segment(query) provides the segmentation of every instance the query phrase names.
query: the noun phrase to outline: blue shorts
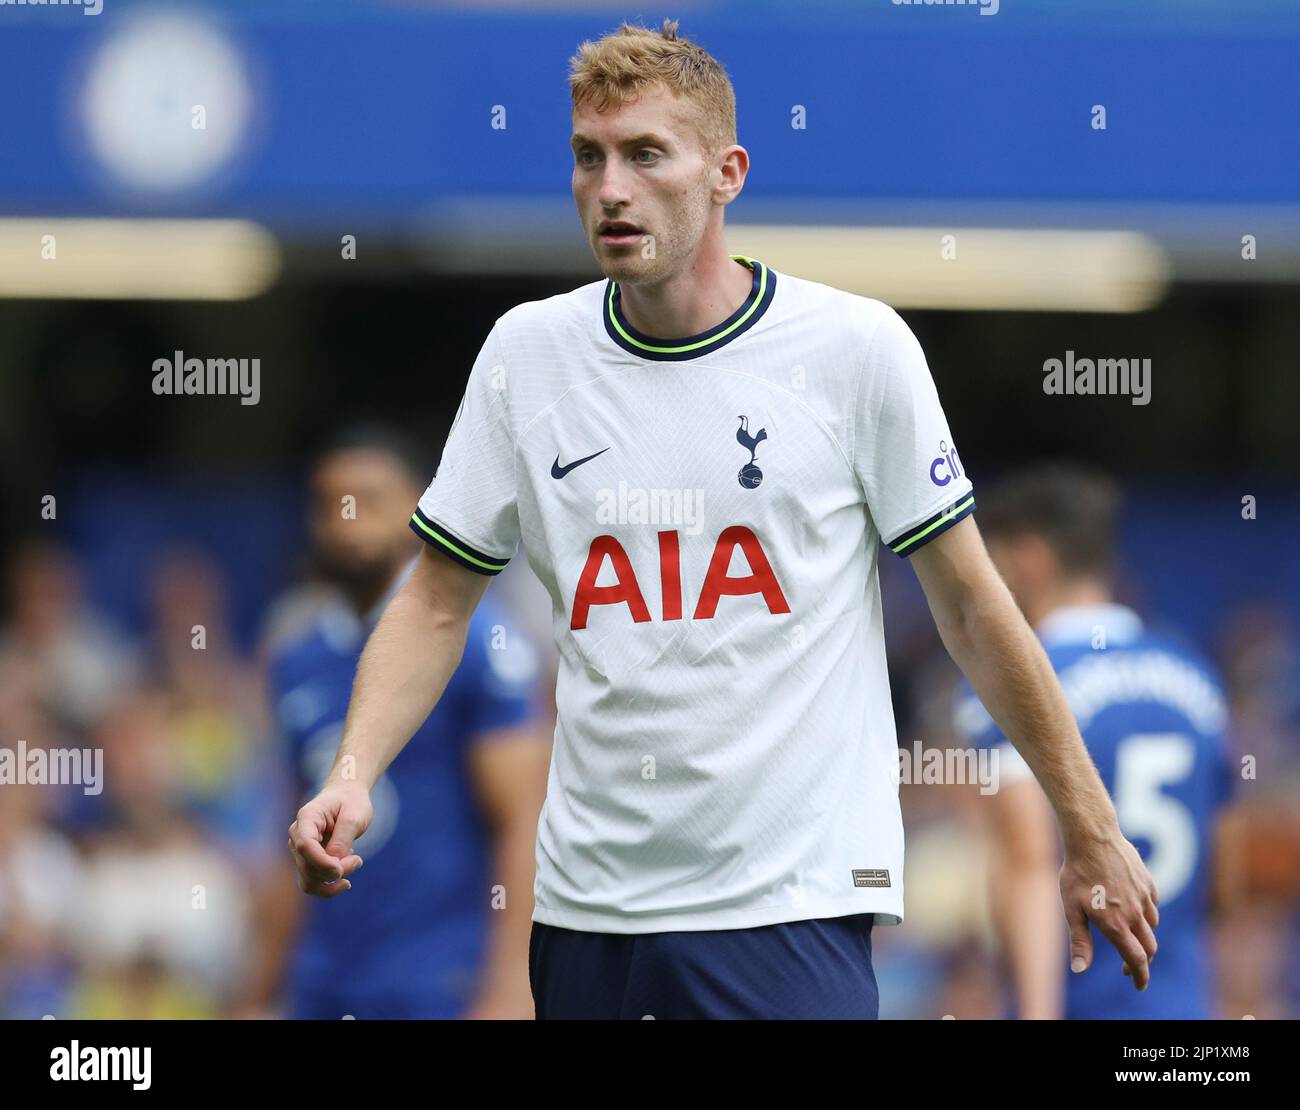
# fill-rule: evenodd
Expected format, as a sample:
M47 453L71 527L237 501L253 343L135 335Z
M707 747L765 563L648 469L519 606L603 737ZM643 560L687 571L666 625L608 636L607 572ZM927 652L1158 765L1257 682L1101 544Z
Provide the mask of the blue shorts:
M537 1019L877 1019L878 991L871 960L872 913L731 930L683 931L625 935L575 931L533 922L530 943L530 975Z

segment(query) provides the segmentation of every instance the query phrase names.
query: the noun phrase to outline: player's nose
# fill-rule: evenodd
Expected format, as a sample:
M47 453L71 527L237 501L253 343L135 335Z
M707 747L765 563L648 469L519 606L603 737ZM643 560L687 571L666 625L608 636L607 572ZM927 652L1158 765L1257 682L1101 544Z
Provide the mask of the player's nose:
M627 176L621 168L607 163L598 182L597 199L603 210L603 218L618 218L618 212L630 202L630 193Z

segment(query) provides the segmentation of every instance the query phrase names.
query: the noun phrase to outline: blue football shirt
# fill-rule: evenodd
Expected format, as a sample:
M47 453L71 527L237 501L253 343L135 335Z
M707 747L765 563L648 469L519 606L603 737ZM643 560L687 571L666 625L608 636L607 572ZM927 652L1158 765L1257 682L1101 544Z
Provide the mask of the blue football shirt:
M289 979L292 1014L304 1017L456 1017L470 1001L485 954L491 898L490 838L476 799L468 759L471 747L490 731L536 720L538 663L535 652L502 609L486 596L471 619L463 659L437 706L372 790L374 821L355 846L366 863L348 892L330 900L312 899ZM364 623L341 605L322 612L308 632L272 659L271 681L275 710L302 803L314 794L333 763L341 737L355 671L365 639L383 607L381 603Z
M1121 829L1142 856L1160 891L1158 949L1148 990L1138 993L1122 972L1123 960L1093 926L1094 962L1081 974L1068 973L1068 952L1062 952L1066 1018L1206 1018L1214 1016L1211 954L1206 920L1210 887L1210 848L1215 815L1227 800L1232 782L1225 739L1226 709L1219 679L1211 667L1186 646L1148 631L1135 612L1118 604L1057 609L1036 629L1073 710L1086 746L1116 806ZM956 711L957 730L973 745L998 749L1002 781L1030 772L968 685L963 684Z

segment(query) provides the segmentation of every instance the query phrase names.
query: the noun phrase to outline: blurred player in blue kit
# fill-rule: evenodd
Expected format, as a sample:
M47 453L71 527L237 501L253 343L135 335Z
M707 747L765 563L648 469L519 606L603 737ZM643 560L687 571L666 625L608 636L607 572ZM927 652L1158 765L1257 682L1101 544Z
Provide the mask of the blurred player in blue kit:
M374 819L355 845L366 866L358 890L347 898L306 899L288 882L280 884L306 913L287 973L291 1017L328 1019L489 1017L532 1018L527 966L537 819L545 792L550 740L538 717L537 655L503 610L488 597L470 622L462 657L444 696L373 789ZM274 706L301 799L315 790L330 769L342 731L360 651L390 598L407 578L418 544L407 527L410 506L423 489L422 464L404 440L381 429L360 429L340 438L316 460L311 477L311 531L323 577L337 588L341 600L320 610L306 632L276 652L270 667ZM351 844L354 830L334 830Z
M983 498L980 522L991 557L1042 642L1069 701L1089 753L1114 801L1122 832L1138 849L1159 890L1159 946L1149 988L1141 994L1126 988L1120 955L1094 938L1095 964L1083 974L1068 974L1069 956L1057 885L1061 856L1050 806L1035 777L965 684L956 711L958 730L970 743L998 751L999 789L990 800L993 912L1014 990L1017 1016L1044 1018L1208 1018L1216 1016L1209 930L1215 819L1231 785L1224 735L1227 710L1217 674L1186 645L1148 630L1137 613L1112 599L1113 535L1118 496L1108 480L1058 465L1010 479Z

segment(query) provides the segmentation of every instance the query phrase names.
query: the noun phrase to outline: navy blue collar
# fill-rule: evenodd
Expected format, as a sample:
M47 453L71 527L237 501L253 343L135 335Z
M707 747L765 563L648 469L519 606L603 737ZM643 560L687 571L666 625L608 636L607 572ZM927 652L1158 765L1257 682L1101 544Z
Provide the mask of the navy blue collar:
M618 282L608 281L604 296L603 316L605 328L611 339L621 348L642 358L660 361L684 361L712 353L735 339L757 323L772 302L776 284L776 274L759 261L745 256L733 255L733 259L740 262L753 271L751 291L742 305L723 322L703 332L685 338L667 339L649 336L638 331L627 321L622 311Z

